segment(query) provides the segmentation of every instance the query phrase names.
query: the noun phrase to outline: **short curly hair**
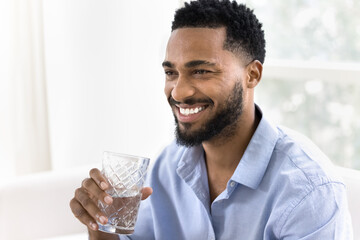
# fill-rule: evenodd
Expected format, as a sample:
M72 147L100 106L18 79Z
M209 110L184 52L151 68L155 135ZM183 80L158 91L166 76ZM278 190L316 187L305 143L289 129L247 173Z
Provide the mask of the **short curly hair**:
M211 28L226 27L226 39L224 43L224 49L228 50L236 54L241 54L249 61L257 60L264 64L265 54L265 43L264 32L262 29L262 25L253 12L253 10L251 10L243 4L239 4L235 1L225 0L197 0L189 3L185 3L185 6L176 11L172 25L172 31L180 28L191 27L202 27Z

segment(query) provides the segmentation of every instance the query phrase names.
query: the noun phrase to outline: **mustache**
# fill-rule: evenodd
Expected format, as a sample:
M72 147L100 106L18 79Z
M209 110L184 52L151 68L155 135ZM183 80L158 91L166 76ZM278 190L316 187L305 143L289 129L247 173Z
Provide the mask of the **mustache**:
M170 96L168 99L169 104L172 105L178 105L182 103L185 104L189 105L193 105L199 103L205 104L209 104L211 105L215 103L210 99L209 98L207 99L199 99L191 98L185 99L183 102L179 102L173 99L174 98Z

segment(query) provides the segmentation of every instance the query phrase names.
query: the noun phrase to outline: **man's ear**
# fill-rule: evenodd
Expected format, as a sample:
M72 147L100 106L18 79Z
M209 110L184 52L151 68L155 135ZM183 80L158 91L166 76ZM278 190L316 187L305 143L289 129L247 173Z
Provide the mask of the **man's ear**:
M247 83L246 83L248 88L253 88L257 86L257 85L260 81L261 80L263 67L260 61L256 60L252 61L247 67L248 75Z

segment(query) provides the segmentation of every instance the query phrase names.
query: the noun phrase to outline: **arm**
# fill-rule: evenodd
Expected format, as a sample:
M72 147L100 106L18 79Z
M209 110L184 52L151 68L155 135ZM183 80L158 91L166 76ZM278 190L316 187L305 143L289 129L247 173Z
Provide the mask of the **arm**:
M96 221L106 224L108 220L104 214L100 210L97 205L98 200L99 200L106 204L111 204L113 200L110 195L105 192L109 187L109 185L104 177L98 169L91 169L90 172L90 178L84 179L80 188L76 189L74 198L70 202L70 207L75 217L82 223L87 226L90 240L96 240L105 239L110 240L115 239L119 239L119 236L114 234L109 234L98 231L98 226ZM142 200L146 199L152 192L151 188L148 187L143 189L142 194Z
M351 222L347 204L345 186L340 183L326 183L326 184L318 186L310 192L296 204L285 212L279 226L280 230L279 235L279 239L287 240L288 239L315 240L319 239L346 240L353 240Z

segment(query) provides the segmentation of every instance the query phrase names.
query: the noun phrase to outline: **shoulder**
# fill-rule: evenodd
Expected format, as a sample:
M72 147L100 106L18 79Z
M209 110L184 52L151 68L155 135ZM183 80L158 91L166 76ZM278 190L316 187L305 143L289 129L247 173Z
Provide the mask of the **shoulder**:
M326 188L333 189L333 196L340 193L343 194L343 191L337 191L345 188L343 181L337 172L335 166L323 152L310 140L303 135L293 130L283 127L278 127L278 139L272 152L265 179L271 182L274 187L272 188L278 195L284 198L284 203L290 206L294 206L315 191ZM330 195L318 196L326 199Z
M154 168L158 168L158 167L166 165L170 167L171 166L176 167L178 163L182 157L187 148L179 145L176 142L176 140L173 140L170 144L166 146L157 158L154 164Z
M336 172L336 168L324 153L310 140L303 135L293 130L283 127L278 127L279 133L279 137L274 149L269 166L272 171L272 176L274 180L274 184L278 186L277 192L282 196L281 205L282 213L278 220L277 229L278 234L281 235L290 230L292 231L291 224L298 223L309 229L313 228L317 229L321 227L320 225L330 221L334 216L338 216L337 212L341 212L346 203L346 194L345 187L341 178ZM303 221L304 216L307 220Z
M303 135L291 129L284 127L278 127L279 133L279 138L273 152L273 158L280 162L280 170L287 170L293 174L288 177L297 176L302 179L303 183L311 185L313 187L333 182L342 183L342 180L336 172L336 168L329 158L309 139Z
M173 140L171 143L164 148L155 161L152 167L151 174L150 174L153 181L156 180L163 180L174 176L174 172L175 174L178 167L179 163L187 149L186 147L180 146L176 143L176 140Z

